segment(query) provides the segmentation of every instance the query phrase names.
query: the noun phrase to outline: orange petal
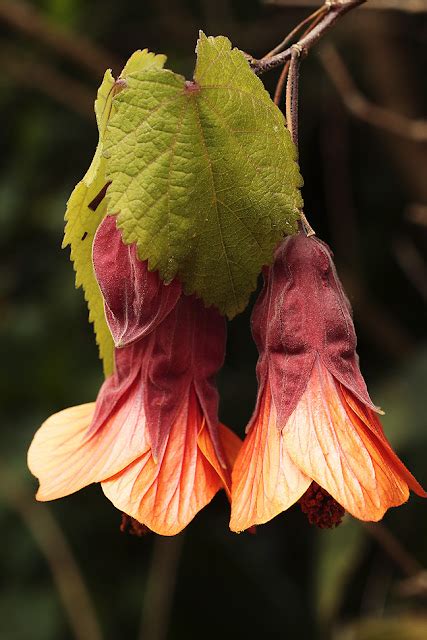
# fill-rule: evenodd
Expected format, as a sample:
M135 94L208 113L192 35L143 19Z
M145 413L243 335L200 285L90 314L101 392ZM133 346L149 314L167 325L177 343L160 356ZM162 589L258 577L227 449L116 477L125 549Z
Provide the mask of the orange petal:
M211 464L221 479L228 497L231 501L231 471L239 451L242 444L241 440L229 429L225 425L219 424L219 438L224 451L227 464L226 469L221 465L216 454L214 446L208 430L204 424L198 438L198 445L204 455Z
M277 425L277 416L269 385L266 384L254 421L237 457L232 474L232 508L230 524L231 531L242 531L254 525L265 523L295 503L305 492L311 483L311 479L301 472L289 457L283 444L280 432Z
M41 482L36 498L41 501L56 499L72 493L91 483L103 480L123 469L150 447L147 440L143 410L138 388L135 384L135 389L102 428L88 436L88 430L94 413L95 403L90 403L66 409L49 417L36 433L30 447L28 454L28 465L31 471Z
M161 460L156 465L151 454L147 453L131 464L123 471L102 483L103 491L115 506L159 534L168 536L178 534L212 498L222 486L221 479L198 445L198 435L204 420L193 389L191 387L189 397L183 404L170 432L164 454Z
M409 493L408 485L383 454L372 437L367 436L366 429L361 427L350 419L346 410L346 405L339 391L338 384L318 358L314 365L308 385L295 410L289 419L283 431L284 442L291 458L298 467L325 489L352 515L362 520L380 520L389 507L400 505L408 499Z
M353 396L349 390L340 385L340 390L345 401L348 415L352 421L357 427L365 432L367 437L371 437L381 451L388 464L393 467L395 471L408 485L411 490L421 497L427 497L426 492L406 467L393 450L384 433L382 426L378 417L369 407L365 405L357 398Z

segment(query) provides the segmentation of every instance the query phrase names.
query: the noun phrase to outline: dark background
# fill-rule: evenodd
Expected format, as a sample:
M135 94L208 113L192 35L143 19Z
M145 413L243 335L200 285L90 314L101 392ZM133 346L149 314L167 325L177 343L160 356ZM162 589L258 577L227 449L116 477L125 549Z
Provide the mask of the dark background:
M297 506L251 534L229 534L227 500L220 494L178 538L134 537L119 532L120 516L96 485L48 506L34 502L36 483L26 468L26 452L35 430L47 416L60 409L95 399L103 375L81 291L76 291L68 251L61 251L65 203L74 185L85 174L98 138L92 104L104 69L111 65L116 74L133 50L145 47L168 56L168 66L191 78L198 29L229 36L235 46L261 57L310 11L305 2L283 0L284 9L254 0L146 0L46 0L32 3L0 2L0 142L0 292L1 406L0 429L0 640L115 640L130 638L145 640L260 638L363 640L421 640L427 638L426 577L421 571L427 563L427 507L419 497L387 515L382 525L370 528L349 518L333 532L312 530ZM362 367L375 402L385 408L384 426L395 448L426 487L427 423L425 405L427 369L425 330L427 219L427 126L418 120L426 113L427 1L424 13L360 10L346 16L302 62L300 149L306 215L321 238L332 244L340 274L353 304ZM227 361L219 379L222 420L241 434L254 406L256 350L249 335L249 309L230 323ZM348 111L356 105L347 85L343 101L330 79L336 76L336 64L326 69L318 55L324 45L333 43L363 98L386 109L378 113L363 102L358 119ZM272 72L263 78L272 93L279 73Z

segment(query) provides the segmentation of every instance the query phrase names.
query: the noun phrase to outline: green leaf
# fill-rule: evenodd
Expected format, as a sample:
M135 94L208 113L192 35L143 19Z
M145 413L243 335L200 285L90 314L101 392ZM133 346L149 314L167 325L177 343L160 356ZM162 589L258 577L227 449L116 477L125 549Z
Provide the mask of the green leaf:
M99 132L99 139L96 151L90 166L83 179L77 184L69 199L65 216L66 223L63 246L71 245L71 256L76 274L76 287L82 286L89 310L89 320L93 323L97 342L103 363L105 376L109 375L113 370L114 363L113 359L114 349L113 341L105 318L103 300L94 273L92 262L92 242L98 226L107 212L107 200L105 196L106 178L106 162L103 156L103 147L105 130L113 108L113 96L122 90L128 77L137 72L141 73L149 69L162 67L166 60L165 56L154 54L144 50L135 52L128 61L118 81L114 80L110 70L106 71L95 102L95 111Z
M207 38L202 32L197 47L197 62L193 82L186 82L184 78L167 70L155 70L132 74L127 83L128 87L114 99L115 110L108 124L105 139L105 155L107 159L107 178L112 181L109 190L109 211L119 214L118 221L125 243L137 242L140 258L149 261L149 269L158 270L166 283L178 274L187 293L197 293L209 305L213 304L231 317L245 307L262 266L271 262L274 247L284 234L294 232L302 201L299 191L302 182L296 161L296 152L280 110L273 103L241 52L233 48L226 37Z
M127 78L134 73L145 71L152 69L159 69L163 68L167 58L162 54L156 54L145 49L143 50L138 50L133 53L127 62L120 75L120 78Z
M113 359L114 347L112 338L105 318L103 301L93 269L92 262L92 243L97 228L106 213L106 199L104 199L94 212L88 206L105 185L105 177L100 171L89 187L83 179L74 189L68 202L66 214L67 225L65 231L63 246L71 244L71 256L76 274L76 287L82 286L89 310L89 320L93 323L100 355L103 361L104 372L107 377L113 370Z

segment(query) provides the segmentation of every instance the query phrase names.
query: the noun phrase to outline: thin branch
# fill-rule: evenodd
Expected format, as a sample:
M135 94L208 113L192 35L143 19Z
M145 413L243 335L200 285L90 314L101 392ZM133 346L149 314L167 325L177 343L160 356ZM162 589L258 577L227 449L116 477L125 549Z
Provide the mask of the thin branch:
M289 67L286 90L286 116L288 129L290 133L291 139L295 146L298 153L298 133L299 81L299 69L301 60L302 50L298 44L292 45L292 54ZM308 237L316 234L302 210L300 210L300 225L303 231Z
M384 12L378 16L365 16L363 28L358 29L358 39L357 43L359 60L370 61L362 67L369 84L375 91L376 99L387 108L411 115L419 112L421 99L420 92L420 83L414 76L414 62L403 39L399 37L395 29L400 22L399 17ZM383 136L381 141L385 146L398 172L402 185L408 196L408 201L427 203L427 182L425 172L427 161L427 144L415 144L410 139L389 135Z
M321 150L322 154L320 165L322 169L324 184L325 203L338 269L345 288L348 293L354 307L356 322L367 334L371 343L382 352L393 358L401 359L413 351L416 346L407 332L396 320L390 312L367 288L360 262L361 251L360 242L361 234L358 226L357 213L353 197L351 169L349 165L348 113L337 100L331 102L329 94L323 109L322 138Z
M397 590L400 595L406 597L412 597L427 596L427 571L424 570L413 576L402 581L398 586Z
M79 64L93 73L97 77L103 74L107 66L117 70L120 65L106 50L99 46L95 45L88 39L80 34L70 32L49 20L33 6L21 0L1 0L0 5L0 18L15 29L42 42L60 54Z
M279 107L285 87L290 65L290 61L287 61L283 67L278 81L276 87L274 97L274 103Z
M359 92L335 47L329 43L322 46L318 53L322 65L335 87L348 111L356 117L378 128L383 129L399 136L411 139L417 142L427 142L427 121L411 119L380 106L375 105L368 100Z
M404 575L411 577L423 572L423 567L414 557L400 542L389 529L382 524L370 522L365 522L363 525L365 529L380 545L383 549L400 568Z
M304 36L296 43L306 54L318 41L335 23L339 19L347 12L363 4L367 0L326 0L324 4L327 11L320 22L305 36ZM250 63L255 73L258 75L282 65L288 60L290 60L292 55L292 46L288 49L268 58L257 60L253 59Z
M369 0L369 3L363 6L363 9L378 10L394 10L406 13L423 13L427 12L427 0ZM309 8L317 5L316 0L263 0L264 4L277 6L285 8Z
M391 357L397 359L405 358L415 351L417 345L409 332L395 320L387 307L382 304L366 290L365 285L359 278L350 272L342 270L341 275L345 289L350 295L350 299L354 300L354 305L357 321L370 336L373 344Z
M416 224L427 227L427 205L418 203L415 203L408 206L405 214L408 220Z
M408 279L417 290L421 297L427 302L427 266L422 256L414 244L409 238L402 237L397 240L394 246L394 253L398 263Z
M309 22L309 26L304 32L299 41L290 47L290 59L286 61L277 85L274 98L275 105L279 104L286 78L286 120L291 139L298 151L298 138L299 84L299 78L301 57L308 52L307 44L310 38L312 43L316 41L316 36L312 37L331 14L343 8L344 4L359 3L365 0L326 0L323 6L294 29L285 40L262 59L268 61L281 54L272 55L283 47L285 42L289 42L299 30ZM301 209L300 214L300 227L307 236L316 235ZM317 38L321 36L318 33Z
M50 509L45 505L36 502L22 491L16 488L16 480L4 478L2 473L2 486L7 487L7 491L2 492L2 498L18 513L32 534L49 567L73 633L76 640L102 640L103 636L98 622L96 613L86 586L68 543L61 529L57 523Z
M328 11L327 6L323 5L314 12L307 17L301 22L274 48L265 55L262 59L269 58L283 50L302 29L305 26L318 18Z
M156 536L154 543L153 554L145 591L141 624L139 636L140 640L163 640L167 637L171 610L184 538L184 533L169 538Z
M298 150L298 114L299 78L299 71L301 60L302 51L299 45L292 45L292 53L289 68L286 90L286 117L288 129L290 133L291 139L297 148Z
M309 21L309 25L303 34L303 37L307 35L321 20L327 8L323 5L322 7L312 14L295 28L289 35L290 38L295 32L299 31L301 27L306 25ZM274 96L274 103L278 106L280 104L290 66L290 60L285 63L285 64L281 72L276 88ZM272 51L263 58L273 55Z
M16 56L9 47L0 49L0 63L3 75L24 86L43 92L51 98L87 119L94 120L93 101L93 95L91 90L81 83L65 76L47 64L25 56Z

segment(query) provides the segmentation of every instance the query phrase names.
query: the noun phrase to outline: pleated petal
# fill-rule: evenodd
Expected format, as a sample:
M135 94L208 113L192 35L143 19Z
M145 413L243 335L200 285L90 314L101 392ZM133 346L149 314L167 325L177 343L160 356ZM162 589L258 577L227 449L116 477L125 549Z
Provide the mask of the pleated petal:
M282 437L277 425L277 415L268 382L264 388L254 419L238 455L232 472L232 508L230 526L232 531L242 531L254 525L263 524L291 506L304 494L311 482L311 478L304 474L292 461L283 445Z
M145 525L158 534L168 536L178 534L214 496L224 483L198 445L199 433L204 424L204 419L192 386L189 395L182 405L168 436L166 446L162 457L156 464L150 451L144 454L122 471L102 483L104 493L116 507Z
M388 508L402 504L408 499L409 491L407 482L389 461L376 437L357 421L351 420L340 392L340 385L318 358L314 365L308 385L297 406L283 430L283 441L292 460L305 474L313 479L352 515L362 520L376 521L381 519Z
M218 457L216 448L211 436L207 423L202 428L198 438L198 445L203 454L215 470L221 479L225 490L229 499L231 500L231 472L242 444L241 440L228 428L224 425L219 425L217 441L221 444L221 447L225 454L225 466Z
M353 423L360 429L365 432L366 436L371 438L382 453L384 459L407 484L412 491L421 497L427 497L426 492L400 459L393 450L385 435L378 416L371 410L370 406L365 405L347 389L340 384L339 387L347 413Z
M146 430L144 412L138 388L135 384L125 401L120 404L101 428L93 434L88 431L94 414L95 403L90 403L66 409L49 417L36 433L30 447L28 454L28 465L32 473L39 479L40 487L36 496L38 500L44 501L59 498L70 494L90 484L107 478L126 467L150 448Z

